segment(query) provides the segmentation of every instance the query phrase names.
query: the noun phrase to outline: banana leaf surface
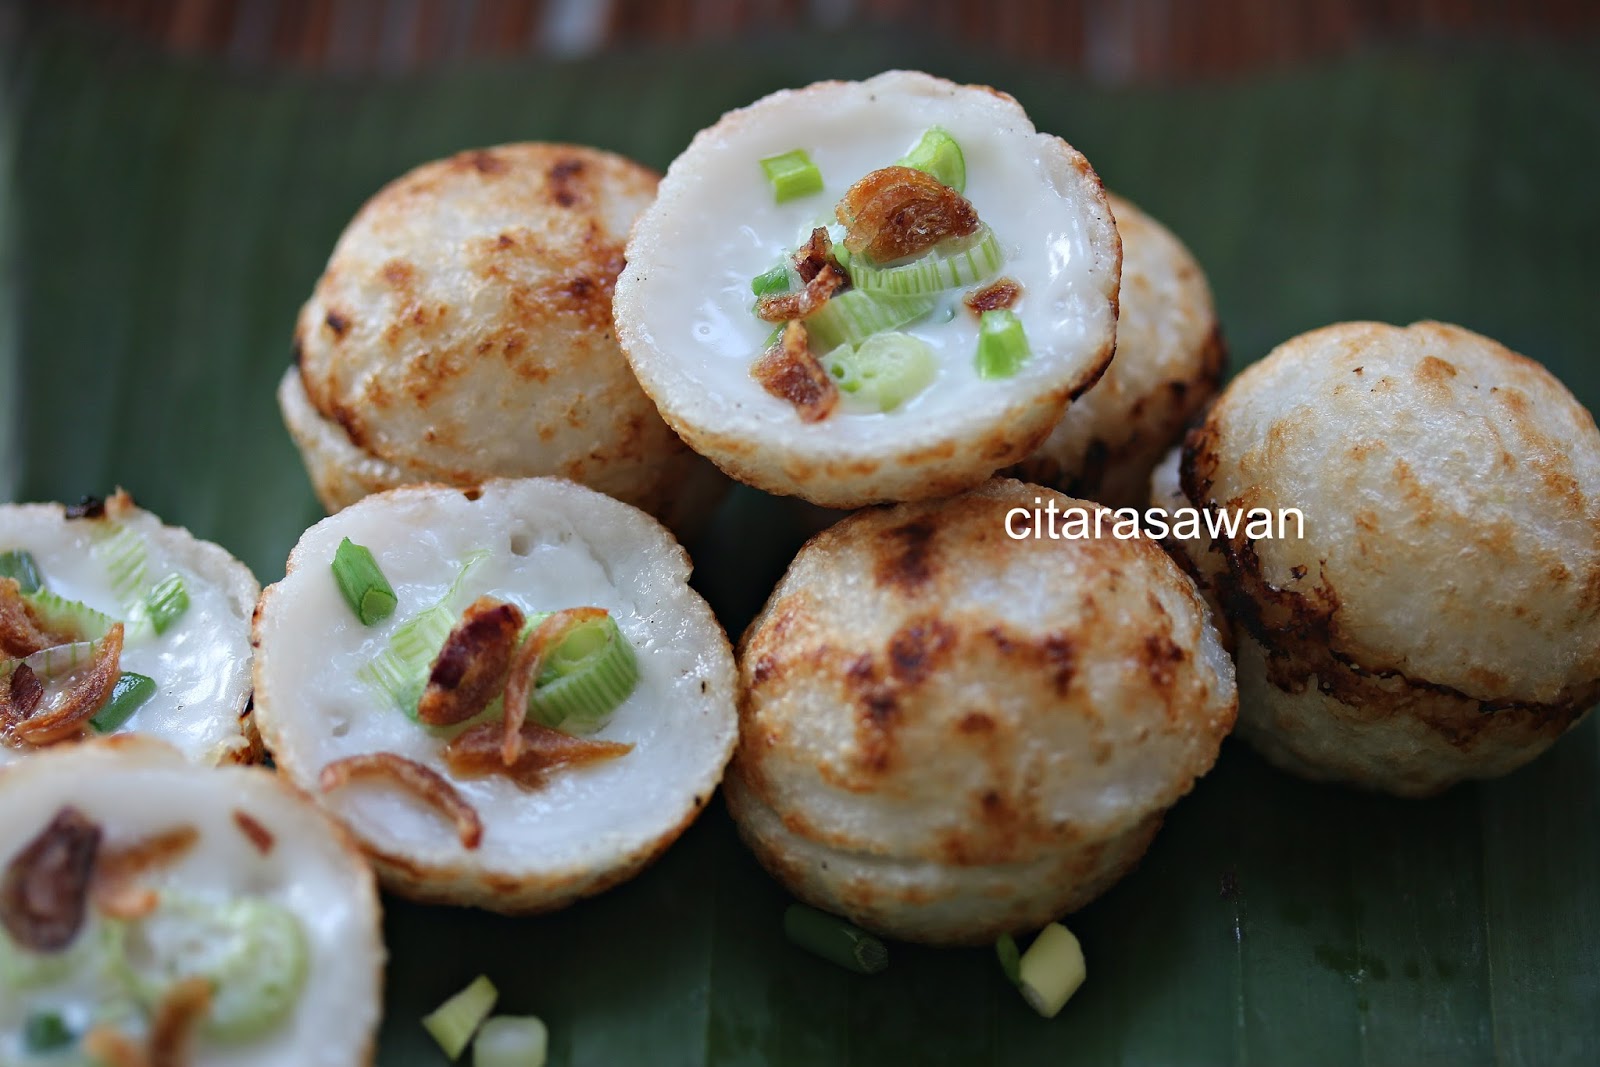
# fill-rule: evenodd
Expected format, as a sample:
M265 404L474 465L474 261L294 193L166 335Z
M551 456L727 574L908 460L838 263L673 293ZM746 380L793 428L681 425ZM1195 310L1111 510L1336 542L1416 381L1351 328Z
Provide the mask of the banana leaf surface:
M598 144L663 168L695 132L727 109L783 86L907 65L1002 87L1087 154L1107 182L1181 234L1210 273L1236 369L1296 332L1342 319L1449 319L1493 336L1552 367L1592 410L1600 397L1600 56L1592 49L1504 45L1369 53L1300 70L1185 88L1096 89L1069 74L887 35L778 38L693 50L641 50L360 80L175 59L50 18L12 44L0 113L0 496L70 499L121 484L164 517L226 546L272 582L299 532L320 515L272 400L295 316L344 222L376 187L416 163L470 146L529 138ZM501 1010L538 1013L550 1024L552 1064L743 1064L1452 1065L1600 1064L1600 733L1592 720L1523 772L1411 803L1294 781L1230 741L1217 768L1176 808L1139 870L1071 921L1089 957L1089 982L1055 1021L1038 1019L1006 983L991 953L893 946L890 970L871 978L846 973L787 944L780 928L786 897L743 850L719 805L638 880L557 915L522 920L388 902L390 962L381 1064L442 1064L417 1019L481 971L502 987ZM736 637L804 537L784 502L740 489L694 546L698 583Z

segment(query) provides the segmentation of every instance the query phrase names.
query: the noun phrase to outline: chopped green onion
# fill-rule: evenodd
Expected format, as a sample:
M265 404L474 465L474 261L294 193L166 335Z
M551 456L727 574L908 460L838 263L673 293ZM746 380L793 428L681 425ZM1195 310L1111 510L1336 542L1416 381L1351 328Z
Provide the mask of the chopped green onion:
M113 955L113 973L148 1006L156 1004L174 983L185 978L204 978L212 984L213 994L205 1026L207 1033L220 1040L245 1040L257 1036L289 1016L304 989L309 971L309 949L300 918L287 907L260 897L244 897L220 902L163 892L153 913L120 926L121 941Z
M17 581L21 593L28 594L38 592L44 585L31 552L23 549L14 549L0 553L0 578L11 578Z
M930 345L915 336L898 332L886 332L873 335L856 347L844 346L832 351L823 364L842 392L858 398L874 411L889 412L923 391L937 376L937 360Z
M1023 325L1014 312L1008 309L983 311L980 319L976 366L980 377L986 379L1004 378L1014 376L1031 355Z
M25 596L33 613L45 629L60 633L76 634L81 640L97 640L107 633L116 620L80 601L70 600L46 589L41 589Z
M797 148L786 153L764 158L759 163L773 189L776 202L782 203L795 198L821 192L823 188L822 175L805 150Z
M751 285L753 294L757 297L787 293L791 287L790 270L786 264L781 264L753 279Z
M903 157L897 161L897 165L910 167L927 173L945 185L959 193L964 191L966 175L964 157L960 146L949 132L936 125L926 130L917 144Z
M158 583L145 597L145 614L157 635L162 634L189 609L190 601L183 579L178 573L172 573Z
M148 547L143 537L131 527L113 524L108 534L97 539L91 549L92 554L106 564L114 596L131 613L142 605L148 588L147 573Z
M498 1016L484 1022L473 1043L473 1067L545 1067L548 1053L548 1030L541 1019L531 1016L518 1017Z
M26 1017L22 1036L24 1050L31 1054L47 1053L72 1044L76 1039L59 1014L52 1012L36 1012Z
M1020 985L1020 952L1013 936L1009 933L1000 935L994 947L1002 970L1008 980L1014 985Z
M91 727L99 734L111 733L121 727L133 713L156 693L157 687L153 679L141 674L123 671L116 682L109 700L90 720Z
M997 273L1004 263L1004 254L996 236L987 224L980 224L979 229L966 237L947 239L916 259L890 267L877 267L859 257L851 261L848 270L853 286L870 292L901 296L929 295L950 289L970 285Z
M361 680L386 696L410 718L416 719L418 702L425 687L429 670L457 620L459 613L453 604L468 574L488 553L480 548L465 559L450 587L438 601L397 627L391 636L387 647L371 662L357 672Z
M634 651L617 626L613 617L609 615L573 626L549 655L529 700L529 715L544 725L569 733L592 733L603 727L617 707L626 700L638 683L639 673Z
M785 933L791 942L847 969L863 974L876 974L888 966L888 951L880 940L839 918L800 904L791 904L784 914Z
M370 550L354 543L346 536L337 548L332 564L333 574L350 608L364 626L370 626L387 618L395 609L397 601L393 588L383 574Z
M1074 935L1059 923L1051 923L1043 929L1020 959L1018 985L1025 999L1042 1017L1053 1018L1086 979L1086 967L1080 944Z
M481 975L421 1020L424 1027L451 1060L457 1059L492 1010L498 995L495 986L486 976Z
M926 315L938 303L934 298L922 296L898 296L870 293L860 289L851 289L836 295L803 320L810 339L823 351L846 345L856 345L876 333L898 329Z
M0 675L9 677L19 664L25 664L42 679L57 678L91 662L97 649L98 641L79 641L50 647L31 654L21 659L10 659L0 660Z

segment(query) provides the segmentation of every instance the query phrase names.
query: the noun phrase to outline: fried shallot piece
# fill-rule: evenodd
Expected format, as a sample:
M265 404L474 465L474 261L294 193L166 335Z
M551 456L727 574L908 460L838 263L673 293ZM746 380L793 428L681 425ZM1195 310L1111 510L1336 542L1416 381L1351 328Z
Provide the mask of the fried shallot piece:
M823 264L799 291L764 296L757 301L755 311L757 316L764 321L776 323L802 318L814 312L848 284L848 276L830 260Z
M80 635L72 632L53 630L40 624L23 595L19 584L13 577L0 578L0 654L7 658L21 658L45 649L77 640Z
M478 848L482 838L482 822L477 812L445 778L422 764L394 753L378 752L346 757L327 764L320 773L319 784L323 792L330 792L358 779L387 781L412 793L455 823L461 844L469 850Z
M55 953L67 949L77 937L85 917L89 891L101 843L102 829L77 809L69 806L61 808L47 825L9 862L0 881L0 924L18 946L40 953Z
M120 674L119 661L123 645L124 627L120 622L114 624L99 643L92 664L72 682L61 700L41 713L35 712L10 725L9 732L12 737L31 745L42 746L71 738L81 733L87 723L111 697Z
M804 325L796 320L786 324L778 341L761 356L752 367L751 374L768 393L795 406L802 420L806 422L818 422L830 416L839 401L838 387L810 350Z
M549 772L560 767L578 766L618 757L632 750L633 745L575 737L533 722L524 722L519 731L520 742L516 762L508 767L503 760L503 738L497 724L487 723L466 730L451 741L444 750L444 758L452 773L464 778L503 775L529 791L543 785Z
M434 726L448 726L463 722L480 712L502 688L524 621L524 615L515 605L484 596L472 603L450 633L432 666L426 687L418 704L418 717L421 722Z
M199 839L199 832L192 826L181 826L126 845L103 848L99 857L91 885L91 899L100 914L119 919L138 919L150 914L159 902L155 891L138 883L150 871L173 864L187 854Z
M187 1067L191 1060L190 1049L195 1031L210 1011L213 988L208 980L190 976L174 983L161 998L152 1017L149 1037L148 1061L151 1067Z
M605 609L593 607L558 610L546 618L536 627L517 651L506 680L503 697L504 709L502 740L502 763L507 768L514 767L520 759L523 740L522 730L529 701L548 654L558 647L569 631L576 625L607 617Z
M25 663L19 663L8 678L0 682L0 735L9 734L12 729L34 713L42 701L44 692L42 684L33 670Z
M1021 285L1011 278L1001 278L984 287L968 293L963 299L965 306L975 314L979 315L987 311L1011 308L1021 296Z
M973 234L979 227L979 218L971 203L960 194L924 172L904 166L890 166L873 171L850 187L835 209L838 220L847 228L843 244L852 254L864 254L879 264L922 253L944 239Z

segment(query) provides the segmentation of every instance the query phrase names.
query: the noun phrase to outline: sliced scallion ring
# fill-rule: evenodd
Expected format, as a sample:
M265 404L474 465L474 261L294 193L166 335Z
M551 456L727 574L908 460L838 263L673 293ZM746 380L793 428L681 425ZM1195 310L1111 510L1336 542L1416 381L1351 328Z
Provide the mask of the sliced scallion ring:
M116 620L80 601L70 600L46 589L41 589L25 595L31 611L46 629L59 633L75 634L80 639L86 641L97 640L105 635Z
M841 391L859 402L867 409L883 412L892 411L927 388L937 376L937 360L930 345L918 338L906 333L890 331L872 335L856 346L842 346L825 357L824 366Z
M788 292L791 287L790 268L785 264L780 264L752 279L751 288L754 295L758 298L769 295L778 295Z
M418 702L425 686L430 666L443 646L460 613L454 606L459 591L470 571L489 554L481 548L466 558L448 590L439 600L396 628L384 650L358 671L358 678L387 697L410 718L416 719Z
M888 267L875 266L858 257L849 262L848 271L853 285L862 291L899 296L929 295L976 283L997 273L1004 264L1004 254L996 236L987 224L980 224L979 229L966 237L946 240L916 259Z
M1020 959L1018 967L1018 986L1029 1005L1047 1019L1055 1016L1086 979L1086 968L1083 954L1077 938L1060 923L1051 923L1043 929Z
M635 653L609 613L605 617L573 626L547 658L529 700L529 716L542 724L566 733L585 734L600 730L637 685L639 674Z
M829 350L844 345L857 345L874 334L898 329L926 315L937 303L935 298L924 296L897 296L871 293L860 289L852 289L836 295L803 320L809 337L819 350Z
M776 202L781 203L800 197L821 192L824 184L820 171L804 149L797 148L788 152L761 159L759 164L772 187Z
M162 634L189 609L190 601L183 579L179 574L173 572L151 589L144 601L144 613L157 635Z
M1013 377L1032 354L1021 320L1009 309L983 311L980 320L976 359L976 366L979 376L984 379Z
M97 538L90 552L103 563L107 569L113 594L128 612L141 610L149 585L147 576L148 564L148 547L143 537L131 527L114 525L105 535Z
M144 675L133 672L123 671L119 677L107 702L90 720L90 724L95 732L103 734L113 732L122 726L132 714L155 694L158 688L154 680Z
M785 932L791 942L844 968L863 974L876 974L888 966L888 951L879 939L842 919L801 904L792 904L786 909L783 920Z
M364 626L371 626L387 618L395 609L397 599L393 589L368 548L355 544L346 536L338 546L331 565L334 577L347 603Z
M923 171L958 193L964 192L966 175L964 156L959 145L950 133L940 126L935 125L926 130L919 141L897 164Z
M213 993L205 1030L221 1040L242 1040L259 1034L282 1020L292 1010L303 989L308 974L309 952L300 919L286 907L261 897L214 901L163 892L153 913L123 925L116 962L117 973L129 990L148 1005L156 1003L177 980L200 977L212 983Z
M20 593L27 594L35 593L43 589L43 581L32 554L24 549L12 549L0 553L0 578L11 578L17 581Z

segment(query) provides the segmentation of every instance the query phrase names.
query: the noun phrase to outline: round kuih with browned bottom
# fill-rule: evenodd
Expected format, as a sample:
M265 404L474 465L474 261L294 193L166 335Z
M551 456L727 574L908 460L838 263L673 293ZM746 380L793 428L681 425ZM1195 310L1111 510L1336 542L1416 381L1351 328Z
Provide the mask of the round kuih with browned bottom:
M1329 326L1289 340L1234 380L1186 445L1179 473L1184 501L1206 509L1300 509L1305 537L1250 539L1244 531L1185 546L1237 625L1242 734L1269 758L1296 773L1409 795L1431 794L1459 780L1500 775L1533 759L1578 720L1600 692L1600 434L1589 412L1542 366L1464 328L1430 321L1404 327L1359 321Z
M763 864L799 898L889 936L930 943L982 944L1007 931L1033 929L1088 902L1134 867L1170 807L1211 767L1236 714L1233 670L1194 584L1155 544L1144 540L1014 540L1004 529L1008 510L1053 499L1059 508L1090 505L1017 481L995 480L958 498L860 511L807 542L740 645L740 742L724 788L741 833Z
M640 507L681 529L707 513L727 483L665 426L629 371L612 331L612 294L630 225L655 194L657 174L619 155L579 146L527 142L469 151L418 167L382 188L348 224L295 327L296 362L279 387L279 403L322 503L332 512L372 492L423 481L468 486L491 477L554 475L574 480Z

